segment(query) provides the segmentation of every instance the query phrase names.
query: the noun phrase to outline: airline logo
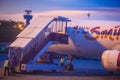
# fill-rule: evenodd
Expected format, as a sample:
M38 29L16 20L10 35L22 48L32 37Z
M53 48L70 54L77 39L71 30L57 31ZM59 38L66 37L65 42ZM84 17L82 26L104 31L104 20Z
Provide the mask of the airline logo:
M120 25L116 26L115 27L110 29L106 29L101 31L101 27L99 26L95 27L90 29L89 32L85 32L84 35L84 37L88 40L95 40L100 38L103 39L107 39L107 38L112 41L117 40L119 40L120 38ZM90 37L90 33L93 34L95 35L93 36L91 35Z

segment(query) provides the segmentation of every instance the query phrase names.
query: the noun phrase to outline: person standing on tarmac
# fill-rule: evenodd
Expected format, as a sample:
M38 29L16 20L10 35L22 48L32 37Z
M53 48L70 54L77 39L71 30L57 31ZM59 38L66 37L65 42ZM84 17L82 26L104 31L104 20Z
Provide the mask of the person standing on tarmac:
M9 77L9 58L7 58L4 62L4 76L8 75L7 74L7 72Z
M65 62L65 57L63 55L60 60L61 65L61 69L64 70Z
M66 70L69 71L73 71L73 62L72 64L73 60L73 56L70 55L68 59L69 61L69 62L66 66Z
M15 76L16 72L16 70L15 69L17 64L16 57L12 57L14 58L10 61L10 63L11 75Z

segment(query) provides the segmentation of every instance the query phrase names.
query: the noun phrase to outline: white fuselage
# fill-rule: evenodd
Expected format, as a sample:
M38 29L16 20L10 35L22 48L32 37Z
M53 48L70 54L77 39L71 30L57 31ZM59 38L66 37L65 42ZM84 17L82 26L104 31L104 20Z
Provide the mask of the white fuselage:
M58 53L69 54L83 56L91 56L100 57L103 52L104 51L109 49L112 50L110 49L115 49L120 50L120 27L119 22L109 21L83 21L82 23L78 22L77 21L78 25L74 25L73 23L72 27L68 27L67 30L67 31L69 38L69 44L58 44L50 46L49 51L53 51Z

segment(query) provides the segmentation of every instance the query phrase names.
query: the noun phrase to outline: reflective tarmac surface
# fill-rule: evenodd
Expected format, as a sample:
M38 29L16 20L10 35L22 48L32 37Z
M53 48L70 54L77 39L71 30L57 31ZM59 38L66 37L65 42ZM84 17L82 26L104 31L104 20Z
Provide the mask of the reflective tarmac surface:
M120 73L110 73L103 68L100 61L98 60L80 60L74 59L73 63L74 67L74 71L68 72L63 72L59 71L55 72L47 71L43 71L29 72L22 74L24 73L17 73L16 76L10 76L4 77L2 73L0 75L0 80L120 80Z

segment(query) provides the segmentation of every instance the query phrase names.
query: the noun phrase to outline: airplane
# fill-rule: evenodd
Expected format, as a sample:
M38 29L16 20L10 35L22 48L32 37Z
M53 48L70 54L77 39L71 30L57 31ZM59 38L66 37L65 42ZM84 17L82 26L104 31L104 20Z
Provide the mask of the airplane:
M58 53L63 53L69 55L81 56L85 56L101 58L102 62L104 68L110 71L120 71L120 25L118 20L118 22L114 21L110 21L94 20L84 20L82 21L77 21L79 22L73 21L71 22L75 23L73 22L77 23L77 25L73 24L73 25L68 27L67 30L67 31L69 38L69 44L55 44L50 46L48 50L48 51L52 51Z
M110 71L120 71L120 26L119 21L114 21L96 20L77 20L77 21L72 19L72 24L71 23L68 25L66 21L71 21L69 18L67 18L59 16L54 18L46 25L46 22L49 21L49 17L43 17L39 16L37 20L38 20L37 23L33 22L18 35L16 40L9 46L9 57L11 57L13 55L17 56L19 61L22 62L21 67L22 70L32 69L36 67L33 64L31 65L35 67L32 67L28 64L31 58L32 57L35 57L32 59L33 63L35 63L37 59L42 55L40 54L44 54L45 49L47 48L47 51L50 52L61 53L69 55L80 56L85 56L96 57L101 58L102 63L104 68ZM68 44L62 44L56 43L52 44L51 42L48 44L46 44L47 47L42 46L38 45L43 43L40 42L44 41L43 42L47 40L46 36L49 38L50 35L47 34L52 32L50 32L51 30L49 29L54 29L52 31L56 32L57 29L57 33L62 34L62 32L59 32L59 29L63 29L63 28L60 27L66 27L64 29L66 30L62 30L65 32L64 35L67 34L69 38L69 40ZM60 26L60 22L55 21L58 20L65 23L64 26L62 23ZM34 56L33 52L36 52L37 56ZM39 50L39 47L44 47L43 49ZM41 25L39 22L39 21L43 23ZM15 54L16 52L17 50L17 54ZM38 65L36 68L38 69ZM55 24L57 24L58 22L58 25ZM53 26L54 23L55 25ZM43 39L45 38L46 40ZM32 34L31 32L32 30ZM28 56L29 54L29 58Z

